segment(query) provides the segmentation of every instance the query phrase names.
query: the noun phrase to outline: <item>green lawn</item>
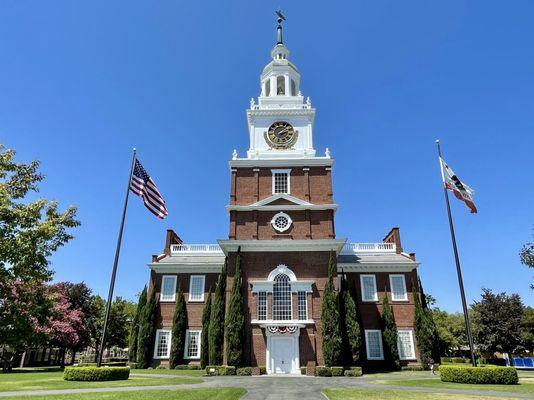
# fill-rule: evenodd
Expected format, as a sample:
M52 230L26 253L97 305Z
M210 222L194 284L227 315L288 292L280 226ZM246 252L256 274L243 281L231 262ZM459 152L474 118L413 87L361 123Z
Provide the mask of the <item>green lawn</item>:
M30 373L18 373L0 374L0 392L10 391L33 390L60 389L94 388L103 387L140 386L174 385L193 383L199 383L204 380L196 377L182 376L169 376L168 378L152 377L131 377L127 380L117 381L95 382L85 382L63 381L63 372L32 372Z
M495 397L468 395L432 393L424 393L404 391L386 390L358 389L348 388L333 388L323 390L323 393L331 400L359 400L363 399L368 400L496 400L500 397Z
M219 388L215 389L201 389L179 390L157 390L121 392L92 393L78 394L71 394L47 396L3 397L2 400L22 400L26 399L31 400L155 400L178 400L236 400L243 396L246 391L240 388Z
M205 375L205 370L181 370L159 369L132 369L130 373L141 374L150 374L167 375L192 376L197 377Z
M530 393L534 394L534 384L520 378L520 384L516 385L506 385L484 384L463 384L457 383L443 382L438 378L434 379L408 379L380 380L372 381L372 383L409 387L439 388L448 389L474 390L489 391L513 392L518 393Z

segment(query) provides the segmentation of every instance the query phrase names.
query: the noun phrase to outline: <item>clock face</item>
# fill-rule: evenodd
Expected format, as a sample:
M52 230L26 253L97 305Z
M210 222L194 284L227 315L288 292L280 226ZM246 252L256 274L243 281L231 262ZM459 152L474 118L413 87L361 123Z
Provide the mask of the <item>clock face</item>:
M278 122L274 122L265 133L265 139L269 145L273 148L278 149L286 149L290 147L296 143L298 133L294 129L292 125L287 122L280 121Z

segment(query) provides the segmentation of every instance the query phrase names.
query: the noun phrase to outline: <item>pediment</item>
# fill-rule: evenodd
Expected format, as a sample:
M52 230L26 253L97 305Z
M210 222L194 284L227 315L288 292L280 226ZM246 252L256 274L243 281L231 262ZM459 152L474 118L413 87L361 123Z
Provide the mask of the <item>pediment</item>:
M291 195L287 194L275 194L255 203L251 204L251 206L261 206L274 205L272 206L281 205L299 205L304 206L312 204Z

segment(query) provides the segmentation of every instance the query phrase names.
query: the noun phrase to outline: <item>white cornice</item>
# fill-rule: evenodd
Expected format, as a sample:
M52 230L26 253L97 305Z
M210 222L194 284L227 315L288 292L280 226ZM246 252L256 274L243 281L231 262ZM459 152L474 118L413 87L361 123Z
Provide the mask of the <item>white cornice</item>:
M327 157L312 157L308 158L298 158L292 159L288 158L280 159L257 159L241 158L229 161L229 168L235 168L274 167L309 167L320 166L331 167L334 163L334 159Z
M374 272L410 272L419 267L419 263L416 262L407 264L407 263L351 263L342 263L338 262L337 267L339 272Z
M158 273L220 273L223 263L219 264L197 264L175 263L148 263L148 268Z
M304 251L333 251L340 252L347 239L343 238L344 239L291 240L292 239L269 240L217 240L225 255L229 252L236 252L239 246L242 252L281 252Z
M338 206L337 204L321 204L315 205L312 204L308 205L275 205L257 206L251 205L247 206L233 205L227 205L226 208L228 212L233 211L256 211L254 210L263 211L286 211L319 210L337 210Z

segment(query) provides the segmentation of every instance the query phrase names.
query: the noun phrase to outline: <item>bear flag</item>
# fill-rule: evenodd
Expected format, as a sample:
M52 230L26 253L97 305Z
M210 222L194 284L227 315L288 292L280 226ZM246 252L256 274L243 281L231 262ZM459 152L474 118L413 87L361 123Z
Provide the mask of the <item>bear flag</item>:
M444 185L446 189L452 191L457 198L465 203L472 213L477 213L477 209L475 205L473 200L475 192L466 184L462 182L444 160L440 157L441 174Z

